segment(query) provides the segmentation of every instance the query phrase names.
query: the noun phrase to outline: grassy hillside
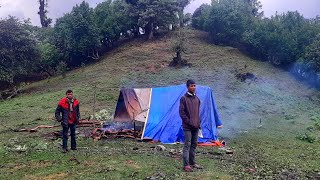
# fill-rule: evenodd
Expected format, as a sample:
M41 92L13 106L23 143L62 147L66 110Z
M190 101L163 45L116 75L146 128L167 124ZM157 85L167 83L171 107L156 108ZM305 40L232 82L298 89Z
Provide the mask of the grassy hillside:
M148 42L137 40L126 44L106 54L102 60L92 65L75 70L67 74L67 78L57 77L25 86L23 95L11 100L0 102L0 179L62 179L66 178L75 179L142 179L152 176L162 177L170 179L219 179L286 178L320 178L320 142L310 143L300 140L296 137L307 132L307 127L314 126L315 121L320 120L320 93L291 77L289 73L274 67L265 62L256 61L244 55L234 48L215 46L206 42L206 34L196 31L188 30L189 37L187 54L183 56L193 65L189 68L175 69L167 67L174 54L170 51L171 39L169 35L160 39ZM97 94L96 109L114 109L120 87L153 87L182 84L189 78L195 79L197 83L212 87L220 115L224 123L224 128L220 133L221 137L227 141L227 145L233 148L235 152L232 156L216 153L219 149L213 148L198 148L197 159L206 169L192 173L183 173L181 157L171 157L168 151L156 152L151 148L154 144L141 143L130 140L112 140L93 142L91 138L78 137L79 145L79 151L66 154L61 153L57 141L45 140L44 134L53 130L42 130L36 133L17 133L12 130L23 127L33 127L40 124L53 125L53 114L58 101L63 96L66 89L73 89L76 97L80 100L82 117L88 117L92 112L94 89ZM257 78L243 82L235 76L239 73L248 73L253 73ZM12 144L21 145L26 145L27 151L22 153L7 151ZM182 145L165 145L169 149L182 149ZM76 157L80 162L71 161L70 157ZM138 151L132 148L139 147ZM41 151L40 145L44 146ZM317 130L313 133L317 135Z

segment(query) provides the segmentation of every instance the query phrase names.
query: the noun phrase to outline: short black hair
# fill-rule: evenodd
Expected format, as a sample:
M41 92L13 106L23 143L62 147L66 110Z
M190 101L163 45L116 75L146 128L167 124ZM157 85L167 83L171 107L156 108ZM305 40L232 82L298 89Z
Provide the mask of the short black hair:
M73 92L72 90L68 90L67 89L66 94L70 93L74 93Z
M187 88L188 87L193 84L196 84L194 80L189 79L186 84Z

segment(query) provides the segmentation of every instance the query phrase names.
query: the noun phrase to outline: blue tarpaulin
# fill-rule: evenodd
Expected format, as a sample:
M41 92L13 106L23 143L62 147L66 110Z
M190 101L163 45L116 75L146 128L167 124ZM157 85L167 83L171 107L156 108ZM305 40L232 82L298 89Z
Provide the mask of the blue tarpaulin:
M151 100L150 104L150 108L143 137L146 138L150 138L154 140L158 140L163 143L168 143L183 142L184 138L182 126L182 121L179 114L179 110L180 98L185 94L187 90L186 85L181 85L177 86L166 87L156 88L152 88ZM203 86L197 86L197 91L196 93L199 98L201 102L200 109L200 114L201 126L203 138L199 138L198 142L208 142L212 140L217 140L217 131L216 127L222 124L218 114L217 108L214 99L213 93L210 87Z

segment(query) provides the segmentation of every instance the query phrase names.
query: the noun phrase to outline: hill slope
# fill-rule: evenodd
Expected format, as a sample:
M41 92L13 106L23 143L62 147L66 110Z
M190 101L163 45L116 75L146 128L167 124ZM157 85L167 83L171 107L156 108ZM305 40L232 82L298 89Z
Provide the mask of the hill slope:
M17 98L7 101L0 102L0 132L1 136L0 151L2 165L0 170L2 178L9 178L13 172L16 178L36 179L41 177L76 178L99 178L108 176L115 179L122 178L144 178L160 171L164 173L167 178L182 179L186 178L205 179L219 178L228 179L232 177L245 178L261 177L266 178L278 177L287 178L315 178L319 177L320 164L319 143L308 143L295 138L300 134L306 132L306 128L314 124L312 120L320 117L319 107L320 101L320 93L295 80L289 73L274 67L265 62L256 61L244 55L234 48L214 46L206 42L206 34L198 31L188 30L188 47L187 54L183 57L193 64L191 68L174 69L167 67L173 56L170 50L171 38L166 37L150 42L142 42L138 40L128 43L106 54L100 62L68 73L66 78L56 77L29 85L24 88L24 94ZM182 84L189 78L195 79L197 83L212 87L224 127L220 134L235 151L234 156L212 154L212 148L199 148L198 158L200 164L206 166L205 170L189 174L181 172L181 160L168 157L166 152L156 154L150 150L150 145L121 140L93 143L91 139L79 138L79 151L70 155L62 155L56 147L56 142L51 142L36 134L15 133L11 130L21 127L32 127L38 124L53 124L53 114L58 100L63 96L66 89L73 89L77 98L81 100L81 107L82 117L87 117L92 113L93 95L95 90L97 95L96 110L105 109L113 110L118 96L119 87L151 87ZM26 153L9 152L6 148L13 142L20 144L26 144L29 149ZM252 73L256 77L243 82L236 76L247 73ZM43 151L35 151L32 144L47 143L48 149ZM78 165L68 159L72 156L76 156L82 162ZM181 149L182 145L166 146L172 149ZM133 151L132 146L139 147L140 151Z

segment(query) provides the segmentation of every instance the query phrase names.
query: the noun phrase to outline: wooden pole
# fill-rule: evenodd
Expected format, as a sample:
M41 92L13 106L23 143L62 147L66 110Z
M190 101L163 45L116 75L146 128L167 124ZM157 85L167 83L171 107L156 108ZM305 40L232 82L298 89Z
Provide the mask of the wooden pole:
M94 87L94 97L93 101L94 99L93 106L93 118L95 118L95 113L96 99L96 84Z
M135 115L133 110L133 118L134 130L134 136L136 139L136 129L135 120L135 116L134 115Z

